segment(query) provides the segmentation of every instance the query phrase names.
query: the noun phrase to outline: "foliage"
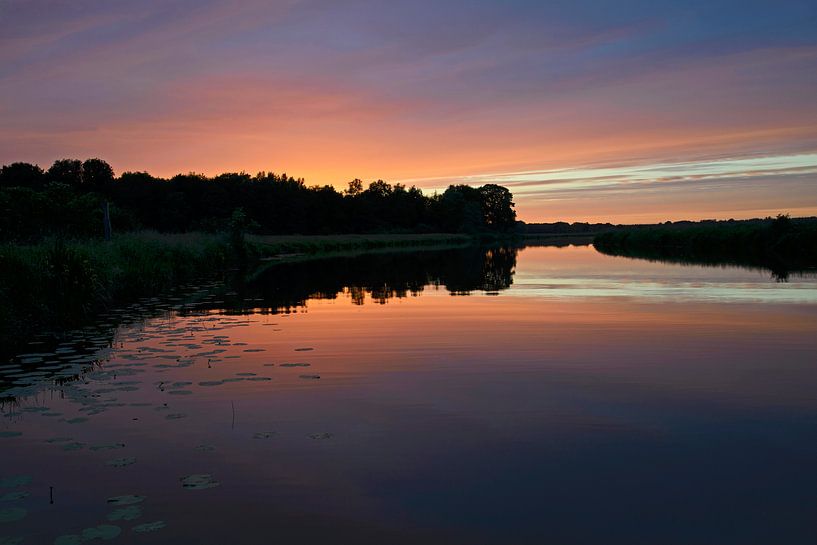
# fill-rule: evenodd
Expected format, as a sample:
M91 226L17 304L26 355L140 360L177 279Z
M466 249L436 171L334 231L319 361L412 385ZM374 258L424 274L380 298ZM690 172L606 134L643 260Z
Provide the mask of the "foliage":
M156 178L145 172L126 172L116 179L110 165L99 159L78 160L60 159L44 172L38 166L20 163L4 166L0 172L0 205L8 217L0 220L0 240L28 241L50 235L97 236L102 234L101 212L91 209L108 200L113 203L111 213L114 232L120 232L140 228L164 232L231 231L233 211L239 209L247 216L247 229L265 234L406 233L456 232L469 233L510 232L516 227L512 196L506 188L492 184L477 188L462 185L449 187L442 195L425 196L419 188L377 180L365 187L360 179L353 180L346 191L340 192L329 186L307 186L304 181L287 175L261 172L254 176L244 173L227 173L212 177L191 173L166 179Z
M23 242L35 241L49 235L55 235L77 237L89 237L101 234L101 211L98 198L95 194L77 192L64 183L51 182L39 190L21 186L0 188L0 240L13 240Z
M41 326L67 327L81 323L100 309L114 303L157 293L194 278L226 271L229 261L227 244L221 237L194 235L159 236L153 232L117 236L108 244L96 240L76 241L53 239L34 245L7 244L0 246L0 343L8 344L17 336Z
M551 223L527 223L522 226L521 231L527 235L591 235L610 231L621 228L626 228L626 226L619 226L608 223L595 223L579 222L569 223L560 221Z
M792 219L786 215L780 215L775 218L767 218L762 220L682 222L623 228L597 235L593 241L596 248L606 253L661 259L670 259L712 263L736 263L769 268L780 277L785 277L787 270L799 270L817 267L817 218L806 218Z

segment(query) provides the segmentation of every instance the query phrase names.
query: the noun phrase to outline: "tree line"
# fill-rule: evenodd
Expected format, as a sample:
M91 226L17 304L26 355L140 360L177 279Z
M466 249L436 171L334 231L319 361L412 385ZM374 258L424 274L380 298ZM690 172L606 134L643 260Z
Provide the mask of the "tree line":
M774 218L739 220L716 220L669 222L653 225L622 226L616 230L598 234L594 239L594 246L603 253L674 262L720 265L728 264L767 268L779 280L786 280L790 271L813 271L817 266L817 217L793 218L782 214Z
M351 181L343 192L330 185L307 185L303 179L275 173L226 173L211 177L198 174L180 174L168 179L155 177L146 172L126 172L117 177L108 163L99 159L60 159L45 171L37 165L18 162L0 167L0 237L4 239L31 239L56 234L80 237L101 235L104 204L110 202L110 217L115 231L150 229L166 232L215 231L227 229L236 214L245 219L251 230L265 234L407 233L438 232L460 233L509 232L515 229L516 219L512 194L507 188L491 183L478 187L453 184L440 194L425 195L419 188L377 180L365 186L359 178Z

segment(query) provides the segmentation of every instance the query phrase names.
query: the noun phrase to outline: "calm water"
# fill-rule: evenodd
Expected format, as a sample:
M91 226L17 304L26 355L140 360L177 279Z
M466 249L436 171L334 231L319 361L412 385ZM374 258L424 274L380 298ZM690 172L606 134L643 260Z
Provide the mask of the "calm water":
M0 536L24 538L23 544L50 544L60 537L121 532L111 543L160 544L248 544L290 541L304 543L815 544L817 527L817 278L793 276L788 283L776 283L766 271L661 264L600 255L590 246L499 251L468 250L376 255L279 266L233 292L189 293L184 300L148 301L113 316L125 325L87 330L59 347L38 348L0 369L18 400L4 403L0 434ZM89 357L88 348L113 345ZM78 543L80 538L62 537L58 544ZM83 368L81 380L67 379Z

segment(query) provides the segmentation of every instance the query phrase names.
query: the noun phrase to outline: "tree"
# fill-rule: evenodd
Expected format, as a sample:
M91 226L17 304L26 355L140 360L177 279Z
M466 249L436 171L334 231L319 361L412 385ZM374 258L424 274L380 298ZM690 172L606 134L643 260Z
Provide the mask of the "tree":
M386 197L390 196L393 190L392 186L386 182L382 180L378 180L371 183L366 191L370 195L378 197Z
M482 198L479 190L470 186L461 184L449 186L438 201L437 217L443 230L449 232L457 232L476 233L485 229L482 211Z
M0 187L26 187L32 189L41 189L45 182L44 171L37 165L21 162L17 162L9 165L4 165L0 170Z
M100 159L88 159L82 163L82 184L86 189L107 195L110 191L114 180L114 171L108 163Z
M47 177L49 182L53 182L62 183L76 188L80 186L83 180L82 171L82 162L75 159L62 159L54 162L47 172Z
M484 220L487 226L493 230L504 231L512 230L515 225L516 214L513 208L515 205L512 200L513 196L507 188L494 184L487 184L479 188L482 202L482 209Z
M346 195L355 196L363 192L363 181L357 178L349 182L347 190L345 191Z
M105 240L110 240L112 232L112 228L110 218L110 194L113 186L114 174L113 170L107 162L99 159L87 159L82 165L82 186L88 190L97 192L103 196L101 204L103 216L103 230Z

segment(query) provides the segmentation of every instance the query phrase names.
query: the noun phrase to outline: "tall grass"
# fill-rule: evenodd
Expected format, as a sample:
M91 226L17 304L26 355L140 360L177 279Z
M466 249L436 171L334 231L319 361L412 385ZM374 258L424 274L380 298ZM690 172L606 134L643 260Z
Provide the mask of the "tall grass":
M224 237L191 234L166 236L149 233L119 235L107 243L95 240L67 241L56 239L47 240L35 245L0 245L0 342L7 344L42 327L67 327L81 323L102 309L114 304L161 292L181 283L203 276L223 273L231 260L231 248Z

